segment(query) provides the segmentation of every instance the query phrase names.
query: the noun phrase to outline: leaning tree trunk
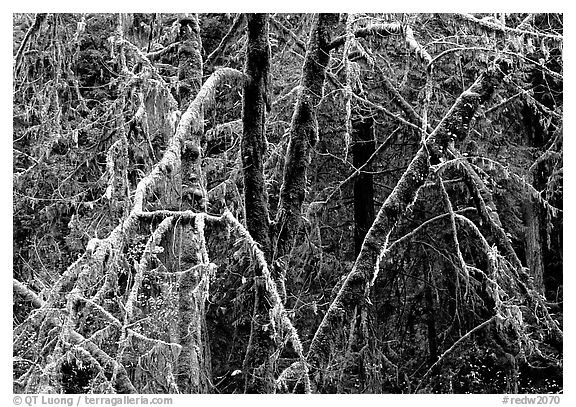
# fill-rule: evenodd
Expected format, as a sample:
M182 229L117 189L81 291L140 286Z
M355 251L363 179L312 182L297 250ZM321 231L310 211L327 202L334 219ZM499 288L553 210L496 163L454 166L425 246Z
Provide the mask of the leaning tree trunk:
M300 91L291 123L289 141L284 170L276 223L277 239L275 243L275 252L273 258L277 259L287 254L296 236L300 222L302 204L305 198L308 167L310 163L311 151L318 139L318 126L316 114L317 108L322 96L327 67L329 60L330 27L337 21L338 14L322 14L315 15L304 61L300 87ZM283 272L278 278L280 292L285 294Z
M269 259L270 251L269 220L263 168L265 148L265 119L270 57L270 49L268 39L268 14L248 14L247 19L247 43L245 73L246 79L243 90L243 136L241 146L243 169L245 216L247 229L254 240L260 244L265 256ZM254 309L251 326L251 332L243 365L246 393L273 393L275 384L274 379L275 358L273 356L276 349L271 321L271 313L272 303L267 292L261 269L256 268L254 279Z
M365 295L367 285L374 275L380 254L387 249L390 235L398 221L415 200L419 190L429 175L431 162L438 163L454 137L458 138L466 133L468 126L478 107L489 99L495 87L503 79L503 71L498 67L493 67L482 74L471 87L459 97L436 129L425 139L424 144L413 159L393 190L380 209L373 224L367 234L361 250L351 271L346 278L342 286L323 319L311 343L307 357L313 381L321 388L325 370L332 352L337 351L333 346L338 329L343 326L349 326L356 307L365 305L366 301Z

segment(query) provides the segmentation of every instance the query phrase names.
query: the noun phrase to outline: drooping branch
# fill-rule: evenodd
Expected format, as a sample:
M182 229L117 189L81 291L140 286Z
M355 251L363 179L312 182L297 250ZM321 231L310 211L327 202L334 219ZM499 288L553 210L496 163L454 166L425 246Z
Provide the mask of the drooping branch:
M73 330L69 332L68 340L74 345L84 348L97 362L104 369L110 372L115 371L116 373L114 383L116 389L121 393L138 393L129 378L125 368L109 355L101 349L91 340ZM33 306L38 309L46 308L46 302L44 301L22 283L13 278L13 285L14 291L21 295L26 299L31 301ZM62 322L57 316L51 315L43 322L47 326L60 326ZM39 311L37 314L41 314Z
M357 38L362 38L372 36L385 36L396 35L403 36L408 49L413 52L424 62L429 65L432 60L430 54L415 40L412 28L407 25L403 25L399 22L394 22L392 23L388 23L372 24L358 29L354 31L354 36ZM341 36L336 38L328 44L327 49L331 50L345 44L346 40L346 35Z
M134 307L137 299L138 293L141 287L145 272L149 267L152 257L152 253L160 243L161 239L173 223L173 217L166 217L159 225L151 235L147 243L143 254L138 265L132 286L125 305L125 314L124 321L127 326L131 321Z
M467 339L471 337L474 333L480 330L488 325L493 322L496 317L491 317L491 318L483 322L472 329L462 336L448 349L443 353L433 365L429 368L420 381L413 393L417 393L419 389L425 381L438 365L442 362L444 358L456 349L459 344L463 342Z
M455 47L445 50L437 55L429 62L429 66L437 64L438 61L447 55L463 51L482 51L499 55L506 55L512 58L517 58L527 62L537 67L548 75L557 80L562 81L563 77L562 73L556 72L546 66L545 61L536 60L521 54L521 53L485 47L477 46L468 47L462 46ZM552 113L553 115L557 115L557 113Z
M498 22L488 19L480 19L470 14L464 13L457 13L454 15L464 21L475 24L485 29L505 34L523 35L528 36L539 37L553 40L557 42L563 42L563 36L561 35L551 34L534 31L530 31L523 29L508 27ZM521 24L521 26L525 26L525 24Z
M415 130L420 130L420 127L418 125L408 121L398 115L395 114L388 109L356 94L351 95L360 102L366 105L371 108L381 112L393 120L397 121L402 124Z

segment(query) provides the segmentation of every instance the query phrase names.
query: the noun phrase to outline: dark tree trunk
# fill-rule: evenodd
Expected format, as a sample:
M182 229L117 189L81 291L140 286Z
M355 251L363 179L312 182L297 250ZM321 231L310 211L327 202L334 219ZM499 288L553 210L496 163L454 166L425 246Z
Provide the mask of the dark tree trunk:
M242 115L243 131L241 150L243 169L245 212L245 216L247 228L251 235L261 246L264 252L268 257L270 244L269 231L269 221L266 190L264 179L263 165L266 146L265 129L265 116L270 57L270 52L268 38L268 17L263 14L252 14L247 16L248 24L248 31L247 54L245 72L247 79L244 85L243 94L243 111Z
M258 276L254 278L254 307L251 327L251 331L243 366L245 378L245 393L250 393L267 394L274 393L275 387L274 373L276 361L273 355L277 348L274 338L274 328L270 315L272 300L264 277Z
M434 299L434 282L432 279L432 270L427 270L425 276L425 287L426 317L428 339L429 355L429 362L432 364L436 362L438 358L438 348L436 336L436 307Z
M355 255L359 255L365 236L374 220L375 213L374 208L374 197L373 176L370 172L370 165L367 165L361 173L354 179L354 223ZM354 143L352 148L353 158L353 164L355 168L359 168L366 164L375 151L375 141L373 135L373 117L366 117L353 122L353 138Z
M322 14L315 15L305 56L300 86L300 92L292 119L290 130L289 142L287 151L277 216L277 239L273 258L280 258L286 254L296 236L300 222L301 210L305 197L306 191L307 173L310 161L311 151L318 139L318 125L316 115L317 108L323 93L323 89L329 57L330 27L337 22L338 14ZM280 292L283 292L283 278L279 277Z
M248 14L247 19L247 43L245 73L247 77L243 88L243 136L241 146L241 153L243 166L245 216L247 229L255 241L259 243L266 257L270 257L269 219L263 169L265 148L266 148L265 129L266 95L268 90L268 80L270 53L268 38L268 14ZM249 341L243 366L245 377L245 393L272 393L275 385L273 374L275 362L273 355L276 350L270 311L272 306L261 271L256 269L254 279L254 308Z
M525 226L525 237L526 259L526 264L533 281L534 288L543 294L544 292L544 276L543 245L541 234L541 224L540 203L529 200L523 204L523 211Z

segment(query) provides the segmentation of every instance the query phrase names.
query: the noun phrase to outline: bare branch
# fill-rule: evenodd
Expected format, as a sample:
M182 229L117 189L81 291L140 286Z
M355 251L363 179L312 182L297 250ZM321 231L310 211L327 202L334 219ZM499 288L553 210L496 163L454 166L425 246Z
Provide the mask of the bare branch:
M215 63L220 55L226 48L229 44L232 39L245 21L245 17L243 13L239 13L236 17L233 22L228 31L224 36L218 46L208 56L204 62L204 65L209 66Z

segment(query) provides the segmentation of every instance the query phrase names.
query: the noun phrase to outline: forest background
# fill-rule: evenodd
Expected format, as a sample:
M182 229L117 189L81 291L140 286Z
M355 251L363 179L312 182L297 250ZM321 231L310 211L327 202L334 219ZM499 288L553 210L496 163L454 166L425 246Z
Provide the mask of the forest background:
M352 130L352 122L350 119L352 114L352 110L347 106L336 106L335 109L339 109L342 113L342 118L345 119L342 125L344 129L345 128L349 128ZM322 378L322 384L325 385L329 386L331 385L336 386L335 389L338 385L348 388L348 386L353 386L355 385L351 382L343 383L338 384L338 383L340 379L338 379L334 380L335 379L333 378L326 380L326 378ZM352 138L352 131L351 131L349 132L344 134L345 137L343 138L341 151L344 151L344 154L345 160L347 155L346 150L350 147L349 143L353 142L351 138ZM350 88L351 87L350 82L345 82L347 77L349 81L352 76L349 72L347 75L344 71L344 75L340 80L340 84L344 83L345 87L347 83ZM363 358L366 356L364 355L360 355L356 352L352 351L348 356L352 357L352 359L357 358ZM416 50L412 50L417 58L414 60L426 59L426 56L418 54L418 49L414 49ZM353 98L354 97L350 92L347 96L349 97L348 102L344 105L351 104L350 102ZM497 171L502 170L499 168L489 168L490 171ZM368 338L354 338L354 340L362 340L360 341L368 340ZM349 332L348 332L342 332L342 335L345 339ZM481 68L476 67L471 69L474 71L475 72L476 72ZM446 390L442 390L442 386L440 383L439 386L441 392L445 391ZM343 23L345 26L345 21L340 21L341 27ZM362 380L366 380L366 376L362 376ZM326 384L333 380L335 382L331 384ZM286 356L286 359L290 359L290 355ZM338 78L334 79L335 78L333 78L338 84ZM355 375L359 373L357 372L352 374L355 378L354 374ZM346 123L346 119L347 120L351 123L350 124ZM341 371L340 376L341 377L343 377ZM350 364L352 365L351 366L355 364L355 362ZM349 138L345 138L347 134ZM378 381L382 380L381 379L381 378L377 380ZM413 26L417 28L417 25ZM398 44L394 44L395 47ZM306 265L302 265L303 268ZM423 299L424 302L427 299ZM363 318L359 318L360 321ZM350 369L354 370L354 367ZM409 44L408 40L406 43ZM309 314L309 310L308 312L307 316ZM342 71L339 73L342 74ZM395 384L398 385L398 382ZM409 368L407 367L405 366L405 368ZM348 248L351 250L353 249ZM242 68L242 66L239 67ZM487 166L490 167L490 165ZM308 306L310 306L309 303ZM430 329L429 326L428 329ZM411 157L406 157L409 158ZM344 343L346 342L345 340Z

